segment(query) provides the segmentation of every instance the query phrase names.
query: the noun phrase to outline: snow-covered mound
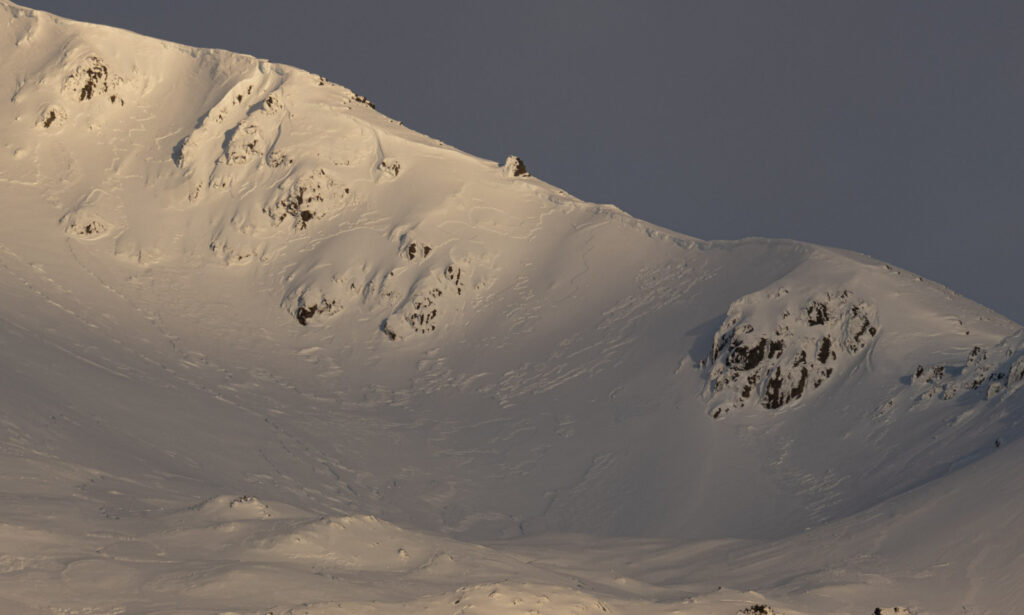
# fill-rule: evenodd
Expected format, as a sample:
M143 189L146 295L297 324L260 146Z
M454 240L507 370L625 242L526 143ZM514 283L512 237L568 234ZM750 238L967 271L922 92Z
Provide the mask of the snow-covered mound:
M0 1L0 282L0 537L0 604L5 612L736 613L909 612L999 612L1019 597L1008 578L1024 576L1023 544L1010 529L1024 497L977 476L1008 477L1019 448L1023 337L1017 325L931 282L859 255L786 240L702 241L637 221L613 206L584 203L532 175L515 155L500 163L462 153L379 114L365 98L308 72L225 51L194 49L66 20ZM972 523L979 538L965 542L948 528ZM919 517L930 521L916 533L905 533Z

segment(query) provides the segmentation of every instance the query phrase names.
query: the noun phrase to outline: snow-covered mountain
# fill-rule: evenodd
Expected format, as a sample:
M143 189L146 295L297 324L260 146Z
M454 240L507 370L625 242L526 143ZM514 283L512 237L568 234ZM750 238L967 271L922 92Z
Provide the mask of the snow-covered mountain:
M189 48L110 28L71 22L0 0L0 148L0 490L0 607L10 613L897 613L1009 613L1024 596L1020 422L1024 373L1024 335L1017 324L908 272L857 254L786 240L702 241L636 220L613 206L585 203L531 175L517 157L498 163L467 155L378 114L367 99L308 72L229 52Z

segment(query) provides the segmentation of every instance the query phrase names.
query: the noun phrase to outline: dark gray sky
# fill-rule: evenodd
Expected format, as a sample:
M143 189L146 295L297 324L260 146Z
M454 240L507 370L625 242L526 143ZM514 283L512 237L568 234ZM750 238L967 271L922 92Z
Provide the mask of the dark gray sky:
M468 152L496 160L518 153L534 174L587 200L615 204L638 217L701 238L788 237L862 251L940 282L1020 322L1024 322L1024 241L1024 2L879 1L875 2L610 2L598 0L331 1L181 0L148 3L129 0L22 0L31 7L196 46L225 48L305 68L368 96L381 112Z

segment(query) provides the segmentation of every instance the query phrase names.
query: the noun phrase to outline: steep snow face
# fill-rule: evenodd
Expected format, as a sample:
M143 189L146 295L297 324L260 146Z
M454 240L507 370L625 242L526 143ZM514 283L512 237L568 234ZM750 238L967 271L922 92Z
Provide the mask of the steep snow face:
M0 570L33 576L35 593L0 575L0 597L16 610L172 610L185 598L199 612L310 609L336 613L339 596L371 613L380 599L429 612L531 609L541 612L734 612L764 603L764 596L714 589L721 585L777 592L787 613L845 609L879 588L874 584L822 603L808 597L833 581L800 569L807 586L790 586L784 564L744 576L702 576L691 555L722 547L730 558L755 558L764 539L784 553L805 528L828 529L933 480L948 481L1018 438L1023 342L1018 326L934 284L859 255L783 240L700 241L637 221L612 206L584 203L531 175L515 155L501 165L457 151L381 115L361 95L300 70L229 52L182 47L107 28L73 23L0 1L0 115L0 395L4 537L18 548L0 556ZM492 550L458 541L547 536L578 531L618 562L665 549L649 567L611 576L564 552L553 538L526 564L503 543ZM908 559L892 575L911 578L932 563ZM660 571L685 565L697 586ZM871 549L847 542L842 553L866 559ZM272 595L248 590L282 582L292 589ZM900 505L891 514L911 517L919 504ZM144 586L140 607L125 597ZM611 539L642 535L656 542Z

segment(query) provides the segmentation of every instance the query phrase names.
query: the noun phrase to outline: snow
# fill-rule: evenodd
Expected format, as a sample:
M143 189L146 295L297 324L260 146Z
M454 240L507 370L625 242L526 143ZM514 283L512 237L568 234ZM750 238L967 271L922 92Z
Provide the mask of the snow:
M529 174L514 155L501 164L460 152L377 113L363 97L301 70L223 51L187 48L104 27L71 22L0 0L0 88L7 98L0 142L0 546L0 607L16 613L757 613L760 605L776 613L1006 613L1021 599L1020 488L1020 366L1024 337L1017 325L947 289L861 255L788 240L702 241L633 219L613 206L585 203Z

